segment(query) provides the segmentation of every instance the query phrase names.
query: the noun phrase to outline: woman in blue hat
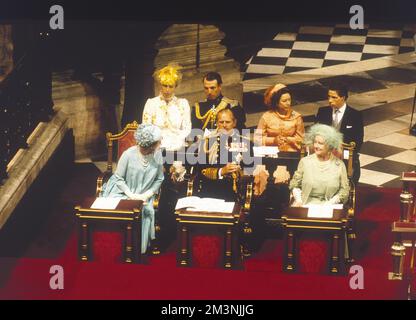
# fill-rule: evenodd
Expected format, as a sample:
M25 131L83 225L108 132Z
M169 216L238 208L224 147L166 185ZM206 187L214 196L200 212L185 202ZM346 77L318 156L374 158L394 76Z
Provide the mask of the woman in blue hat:
M159 148L161 143L161 131L157 126L149 124L141 124L136 131L134 136L138 144L124 151L120 158L115 172L104 186L100 196L125 199L140 200L144 201L142 213L142 245L141 252L145 253L149 245L151 240L155 239L154 214L153 201L155 196L161 185L164 178L163 169L163 159Z

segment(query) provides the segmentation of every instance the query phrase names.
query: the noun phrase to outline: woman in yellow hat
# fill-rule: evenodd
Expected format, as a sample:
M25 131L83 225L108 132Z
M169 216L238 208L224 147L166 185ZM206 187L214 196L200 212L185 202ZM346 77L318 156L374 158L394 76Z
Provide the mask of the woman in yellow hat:
M158 96L147 100L144 109L142 122L148 124L153 124L159 127L162 132L162 142L161 147L169 151L174 151L179 149L185 145L185 140L191 130L191 124L190 107L188 101L183 98L179 98L175 96L175 90L181 81L182 75L180 71L180 66L176 64L169 64L169 65L155 71L154 77L160 86L160 92Z

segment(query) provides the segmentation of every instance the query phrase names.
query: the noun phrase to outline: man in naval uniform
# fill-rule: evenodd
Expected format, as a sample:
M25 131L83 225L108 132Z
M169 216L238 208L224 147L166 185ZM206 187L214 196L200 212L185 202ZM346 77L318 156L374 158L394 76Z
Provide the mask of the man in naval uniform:
M203 81L204 89L206 96L206 101L196 103L192 109L191 114L192 128L215 130L217 126L216 121L217 115L219 111L228 108L232 111L236 121L236 128L241 133L245 126L246 118L246 114L243 108L237 100L233 100L223 96L221 92L222 79L220 74L216 72L210 72L204 76Z
M254 166L253 145L249 138L241 135L235 130L237 121L231 108L226 108L221 110L217 113L216 130L213 132L201 142L199 152L203 154L204 163L198 165L198 177L196 187L200 196L205 197L220 198L229 201L238 201L240 190L240 180L243 174L243 168Z

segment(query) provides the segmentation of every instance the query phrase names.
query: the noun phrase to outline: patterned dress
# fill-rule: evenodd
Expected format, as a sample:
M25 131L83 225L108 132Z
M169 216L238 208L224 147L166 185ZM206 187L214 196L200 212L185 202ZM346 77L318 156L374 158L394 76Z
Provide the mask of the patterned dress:
M158 96L147 100L144 109L142 123L157 125L162 131L162 138L161 147L169 151L174 151L179 149L184 146L186 137L190 134L192 126L191 125L191 113L189 104L187 100L182 98L177 98L175 95L168 103L160 96Z

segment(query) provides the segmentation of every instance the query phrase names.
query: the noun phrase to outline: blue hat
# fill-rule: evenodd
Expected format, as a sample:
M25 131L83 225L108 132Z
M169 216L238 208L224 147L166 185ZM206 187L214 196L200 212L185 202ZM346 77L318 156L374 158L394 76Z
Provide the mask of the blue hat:
M154 125L150 124L140 124L135 133L134 136L139 146L146 148L161 140L161 132L160 128Z

